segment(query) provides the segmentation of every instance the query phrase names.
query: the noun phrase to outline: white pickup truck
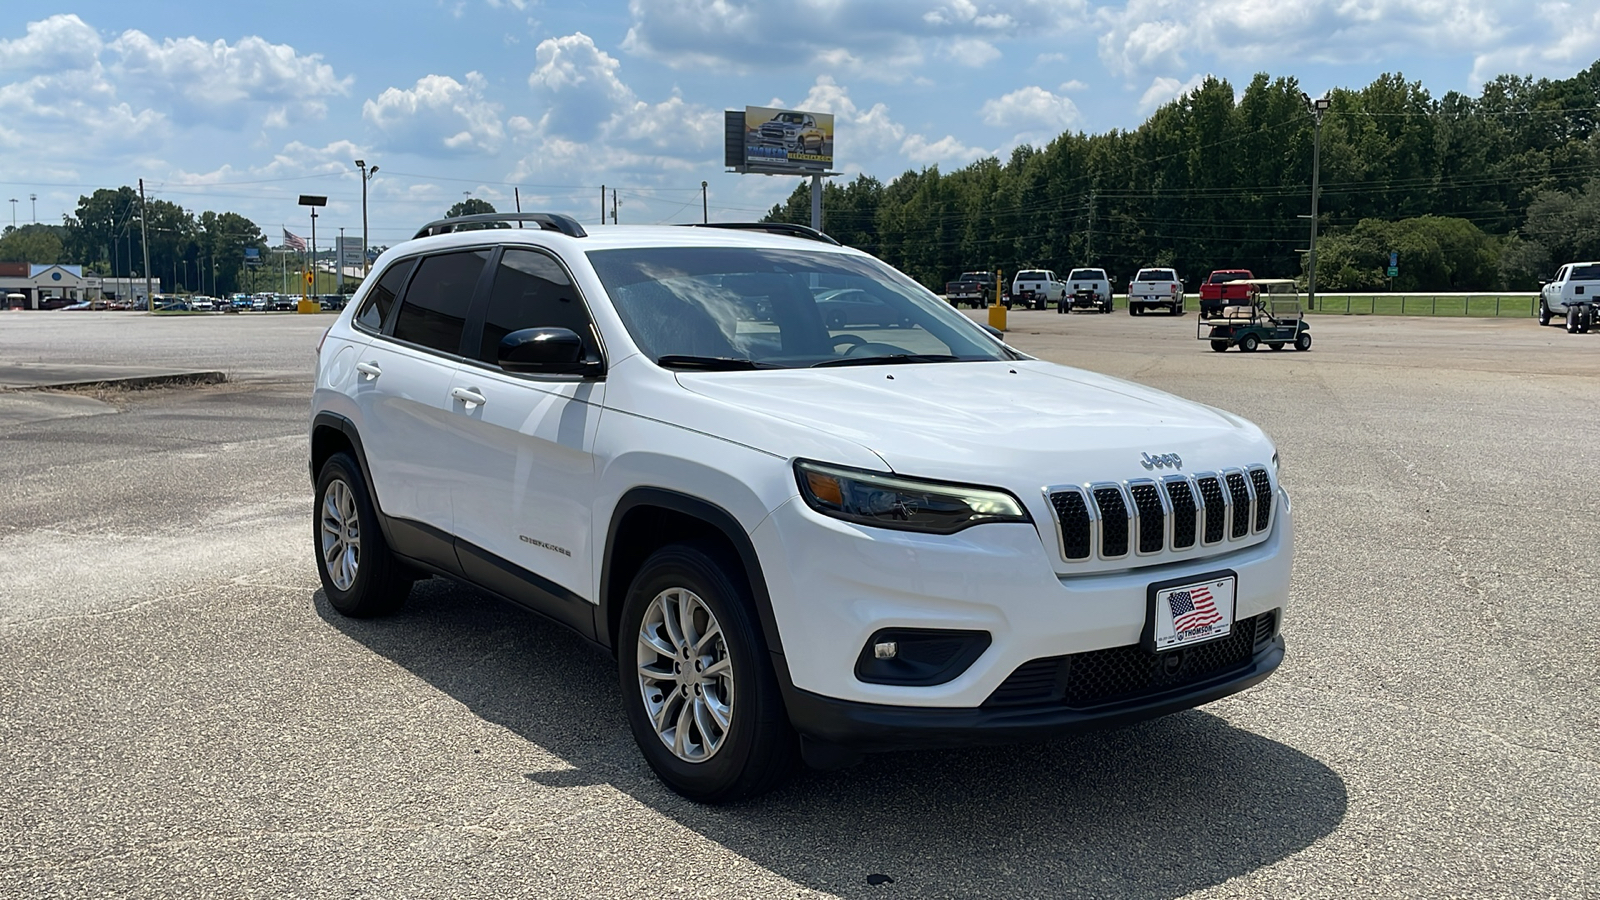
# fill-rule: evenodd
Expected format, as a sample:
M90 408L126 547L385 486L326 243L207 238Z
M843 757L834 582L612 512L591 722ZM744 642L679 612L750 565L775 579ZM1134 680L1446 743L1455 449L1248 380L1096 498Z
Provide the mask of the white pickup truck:
M1070 271L1067 281L1070 293L1065 304L1058 307L1058 312L1093 310L1103 313L1111 313L1113 306L1110 280L1105 271L1097 268L1081 268Z
M1576 262L1562 266L1553 280L1542 286L1537 318L1540 325L1549 325L1552 321L1567 325L1569 332L1577 329L1569 313L1569 303L1575 307L1588 306L1592 313L1595 303L1600 300L1600 262Z
M1128 311L1130 315L1141 315L1149 309L1164 308L1170 316L1183 314L1185 300L1182 280L1173 268L1146 268L1138 271L1127 292L1128 300Z
M1066 283L1059 280L1054 272L1050 270L1024 269L1018 272L1012 286L1012 301L1032 309L1046 309L1052 304L1059 304L1065 301L1067 293Z

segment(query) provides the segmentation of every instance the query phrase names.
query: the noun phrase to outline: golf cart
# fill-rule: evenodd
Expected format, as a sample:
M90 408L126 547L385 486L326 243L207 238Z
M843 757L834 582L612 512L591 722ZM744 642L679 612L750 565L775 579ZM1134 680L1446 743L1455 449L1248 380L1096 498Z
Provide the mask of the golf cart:
M1197 323L1197 339L1209 341L1212 351L1223 352L1235 344L1243 352L1254 352L1262 343L1277 351L1291 344L1298 350L1309 350L1312 342L1301 299L1295 283L1288 279L1252 279L1242 282L1248 286L1248 302L1225 306L1218 317Z

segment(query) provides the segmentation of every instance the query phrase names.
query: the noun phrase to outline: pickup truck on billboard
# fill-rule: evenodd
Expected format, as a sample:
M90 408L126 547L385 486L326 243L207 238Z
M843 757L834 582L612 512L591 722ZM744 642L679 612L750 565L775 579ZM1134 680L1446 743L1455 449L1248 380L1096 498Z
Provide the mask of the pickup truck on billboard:
M833 165L833 116L829 114L759 107L745 107L745 165L756 171L825 172Z

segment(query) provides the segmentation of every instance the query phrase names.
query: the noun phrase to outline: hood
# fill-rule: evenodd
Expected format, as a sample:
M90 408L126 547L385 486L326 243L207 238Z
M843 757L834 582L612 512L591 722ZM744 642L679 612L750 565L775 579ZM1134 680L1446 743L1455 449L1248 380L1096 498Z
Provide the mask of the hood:
M1272 446L1255 426L1220 411L1129 382L1039 361L899 365L724 373L678 373L681 385L699 395L823 432L874 451L895 473L1004 487L1034 493L1043 486L1170 474L1170 470L1146 470L1141 463L1144 455L1179 454L1184 472L1270 462ZM764 447L777 455L790 456L786 447Z

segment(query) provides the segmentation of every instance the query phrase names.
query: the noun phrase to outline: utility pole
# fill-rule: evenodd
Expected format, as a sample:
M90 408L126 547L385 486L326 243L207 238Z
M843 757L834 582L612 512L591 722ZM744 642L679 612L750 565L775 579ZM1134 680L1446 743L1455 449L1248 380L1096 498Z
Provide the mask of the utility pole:
M1316 243L1318 232L1318 205L1320 189L1320 127L1322 115L1330 107L1330 99L1325 95L1314 100L1303 94L1314 117L1313 167L1311 193L1311 227L1307 266L1308 283L1307 298L1307 306L1311 309L1316 309L1316 268L1317 258Z
M703 180L702 185L703 222L703 224L708 224L708 205L707 194L708 182Z
M1090 265L1094 264L1093 251L1093 242L1096 206L1096 190L1091 190L1089 197L1086 257L1085 264Z
M618 224L618 211L619 203L616 189L612 189L612 209L611 213L613 226L614 225Z
M139 181L141 223L141 240L143 252L143 262L145 278L147 308L150 312L155 310L151 287L150 263L147 230L147 218L144 187L142 177Z
M606 205L607 189L605 185L600 185L600 225L606 224Z
M342 295L344 283L344 258L343 254L344 248L344 227L340 227L339 234L338 244L336 248L336 265L337 267L336 292Z

